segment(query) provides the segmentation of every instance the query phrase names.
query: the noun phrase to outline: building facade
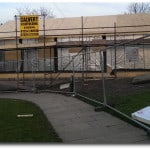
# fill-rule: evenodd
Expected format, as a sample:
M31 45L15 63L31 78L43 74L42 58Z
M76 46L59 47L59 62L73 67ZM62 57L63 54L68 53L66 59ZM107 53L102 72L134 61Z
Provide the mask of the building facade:
M75 72L86 71L90 72L97 71L101 71L103 67L106 73L108 70L119 69L150 69L150 39L149 35L150 31L150 14L125 14L123 15L102 16L88 17L62 18L47 19L49 18L39 18L39 38L22 39L20 36L20 17L16 20L8 21L4 25L0 26L0 72L17 72L22 73L35 71L38 72L69 72L74 68Z

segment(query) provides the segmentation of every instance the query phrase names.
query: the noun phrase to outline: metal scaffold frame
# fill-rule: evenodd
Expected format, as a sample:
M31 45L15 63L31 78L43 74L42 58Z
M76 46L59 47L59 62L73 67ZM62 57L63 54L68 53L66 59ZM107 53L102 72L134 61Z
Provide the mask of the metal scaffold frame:
M88 28L83 26L85 22L84 17L81 17L81 28L59 29L46 29L45 24L46 24L45 20L45 16L42 16L43 20L42 25L43 29L38 31L44 34L38 39L33 42L33 44L28 43L22 46L22 42L20 45L20 40L19 35L20 31L18 29L18 18L21 16L15 16L15 31L4 32L6 34L15 32L15 36L16 46L12 47L6 48L1 49L1 52L12 52L16 53L16 59L13 63L15 67L15 61L17 62L16 70L9 71L1 70L1 72L6 73L17 73L16 79L17 81L17 87L19 86L20 74L24 75L23 76L23 84L25 79L25 74L29 73L33 74L37 74L39 73L43 74L44 83L47 79L47 74L49 77L50 85L61 76L62 72L68 73L73 71L65 69L72 63L72 60L63 66L62 64L64 59L61 58L68 57L63 55L64 49L74 48L81 49L76 52L75 57L82 55L82 59L81 68L82 75L82 79L87 78L87 72L93 72L88 70L88 59L87 55L92 54L92 48L96 49L95 55L99 51L103 51L105 72L107 72L107 53L108 49L112 54L113 52L115 57L111 56L111 63L114 74L117 74L118 67L117 64L117 57L118 47L124 47L124 62L125 60L125 47L130 46L141 45L143 49L143 62L144 66L143 69L149 69L146 68L145 53L145 46L149 45L150 41L148 31L132 32L128 32L118 31L118 29L129 28L133 28L148 27L148 25L128 26L119 26L114 22L114 27L94 27ZM34 71L32 68L28 70L24 68L20 70L20 63L24 65L25 61L24 51L31 51L35 48L36 53L44 53L40 60L36 55L37 63L38 68L42 61L43 65L43 69L36 68ZM62 35L48 35L46 31L71 31L74 30L80 30L82 34ZM95 29L99 31L99 29L112 29L112 32L107 33L99 32L91 32ZM60 57L61 61L61 70L59 70L58 62ZM48 44L47 41L50 38L53 44ZM62 54L58 57L58 52L61 48ZM36 78L36 75L31 75L31 78ZM42 41L40 45L35 43L40 41ZM6 59L4 62L5 70L6 66ZM92 31L87 35L87 30ZM94 70L94 72L99 72L101 70ZM135 38L135 36L140 36L139 38ZM0 39L5 41L8 39ZM128 36L133 38L128 39ZM48 68L47 63L50 63ZM49 54L49 61L47 58ZM20 52L21 54L21 61L20 58ZM76 62L73 62L75 66ZM95 67L97 65L95 62ZM136 69L134 64L134 69ZM86 50L89 49L89 52ZM69 57L69 59L73 57Z
M13 80L17 81L17 91L20 91L20 80L25 87L27 81L32 87L27 91L39 92L37 91L46 92L53 92L66 94L70 94L73 96L78 96L83 98L116 112L117 113L139 125L147 131L150 132L150 128L143 124L133 119L121 112L108 105L107 101L105 77L109 77L113 77L107 71L108 50L110 53L111 70L114 74L116 78L119 69L130 69L134 70L138 69L149 70L148 66L150 66L150 64L146 62L146 56L145 52L146 46L150 46L150 31L144 31L129 32L119 31L117 30L125 28L127 29L131 28L150 27L150 25L126 26L118 26L114 21L114 26L110 27L92 27L90 28L84 27L84 19L85 18L81 17L81 28L59 29L46 29L46 20L44 15L43 18L43 25L42 23L43 30L38 31L43 33L39 38L32 43L31 44L29 39L26 44L19 43L19 35L20 31L18 31L18 16L15 16L15 31L3 32L1 34L15 33L15 37L13 39L15 42L14 46L13 44L9 47L5 43L3 48L0 48L0 52L3 53L10 52L15 54L15 60L8 61L8 68L13 68L12 70L6 69L6 59L1 61L4 65L3 70L1 70L1 74L5 74L3 75L2 80L6 74L16 74L7 81ZM103 102L98 101L94 99L84 96L77 92L76 86L77 82L82 82L82 86L87 78L93 78L94 75L88 76L88 74L93 72L102 80L103 98ZM141 46L143 55L143 68L135 68L135 62L133 63L134 67L132 68L118 68L118 52L120 47L123 48L123 61L125 62L127 58L126 48L131 47L135 47L137 46ZM64 34L60 35L54 34L47 34L47 31L76 31L77 29L81 33L73 34ZM92 54L95 60L94 64L95 69L98 66L99 69L93 71L88 68L88 63L91 58ZM52 87L56 85L60 85L67 86L68 90L64 91L59 89L60 90L51 90L51 86ZM70 49L75 47L76 51L72 50L72 55L64 56L63 53L66 49ZM101 32L100 33L99 29L112 29L112 31L107 33ZM37 89L37 84L40 80L42 83L43 89ZM9 38L12 39L12 37L8 37L0 39L4 44ZM63 78L67 80L59 83L56 83ZM19 69L21 65L19 64L23 64L24 69ZM96 62L96 57L98 54L98 65ZM58 56L58 53L59 49L62 55ZM26 60L25 61L25 57L30 59L30 61ZM98 32L92 32L92 30L98 30ZM89 33L85 32L89 29ZM80 69L76 69L80 65ZM10 64L16 67L9 66Z

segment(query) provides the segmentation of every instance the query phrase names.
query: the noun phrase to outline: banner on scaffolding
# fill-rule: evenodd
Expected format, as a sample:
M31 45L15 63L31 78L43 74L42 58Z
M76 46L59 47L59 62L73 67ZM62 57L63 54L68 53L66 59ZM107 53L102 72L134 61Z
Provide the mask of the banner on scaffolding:
M23 16L20 16L20 38L23 39L35 38L39 38L39 17L36 15L28 15Z

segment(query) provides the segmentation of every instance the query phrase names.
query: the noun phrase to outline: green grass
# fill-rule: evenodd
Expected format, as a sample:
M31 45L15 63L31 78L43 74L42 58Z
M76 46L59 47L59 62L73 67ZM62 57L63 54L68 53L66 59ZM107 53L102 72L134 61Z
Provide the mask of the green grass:
M138 93L130 94L126 96L122 95L123 96L108 96L107 99L107 104L110 105L121 112L131 117L131 113L132 113L147 106L150 106L150 90L146 90ZM109 113L110 113L115 116L118 117L123 120L128 122L137 127L141 127L130 120L111 110L107 108L104 109L104 110ZM97 97L97 93L90 92L87 94L86 92L86 96L98 101L100 100L99 98L99 94ZM80 97L77 97L80 99L92 105L97 107L99 105L95 103L88 100L84 99ZM150 125L146 125L149 126L150 128Z
M56 133L51 125L41 110L38 106L30 102L22 100L2 99L0 99L0 141L1 143L8 142L22 142L20 143L27 142L32 143L37 142L42 143L40 142L53 143L58 142L62 142L62 141ZM19 114L33 114L33 117L22 117L18 118L17 115Z
M147 106L150 106L150 91L145 91L143 92L138 93L134 94L131 94L127 96L125 96L119 97L119 96L114 98L115 108L128 115L131 116L131 112L132 113Z
M133 93L126 96L124 95L116 96L110 95L106 95L107 99L107 104L110 105L120 111L130 116L132 115L130 114L138 110L144 108L142 107L150 106L150 91L148 90L145 91L140 92L138 93L134 93L133 95ZM80 93L87 97L94 99L94 100L103 102L102 98L103 100L102 94L100 97L99 93L96 93L91 92L87 93ZM86 102L91 104L92 105L96 106L98 105L92 102L87 101L89 100L85 100L81 98L78 98L85 101Z

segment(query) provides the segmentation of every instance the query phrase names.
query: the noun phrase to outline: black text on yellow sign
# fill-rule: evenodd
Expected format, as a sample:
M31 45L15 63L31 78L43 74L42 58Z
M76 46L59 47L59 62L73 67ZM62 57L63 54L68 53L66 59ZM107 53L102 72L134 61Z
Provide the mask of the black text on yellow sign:
M31 15L27 16L20 16L20 37L21 39L34 38L39 38L39 17L35 15Z

